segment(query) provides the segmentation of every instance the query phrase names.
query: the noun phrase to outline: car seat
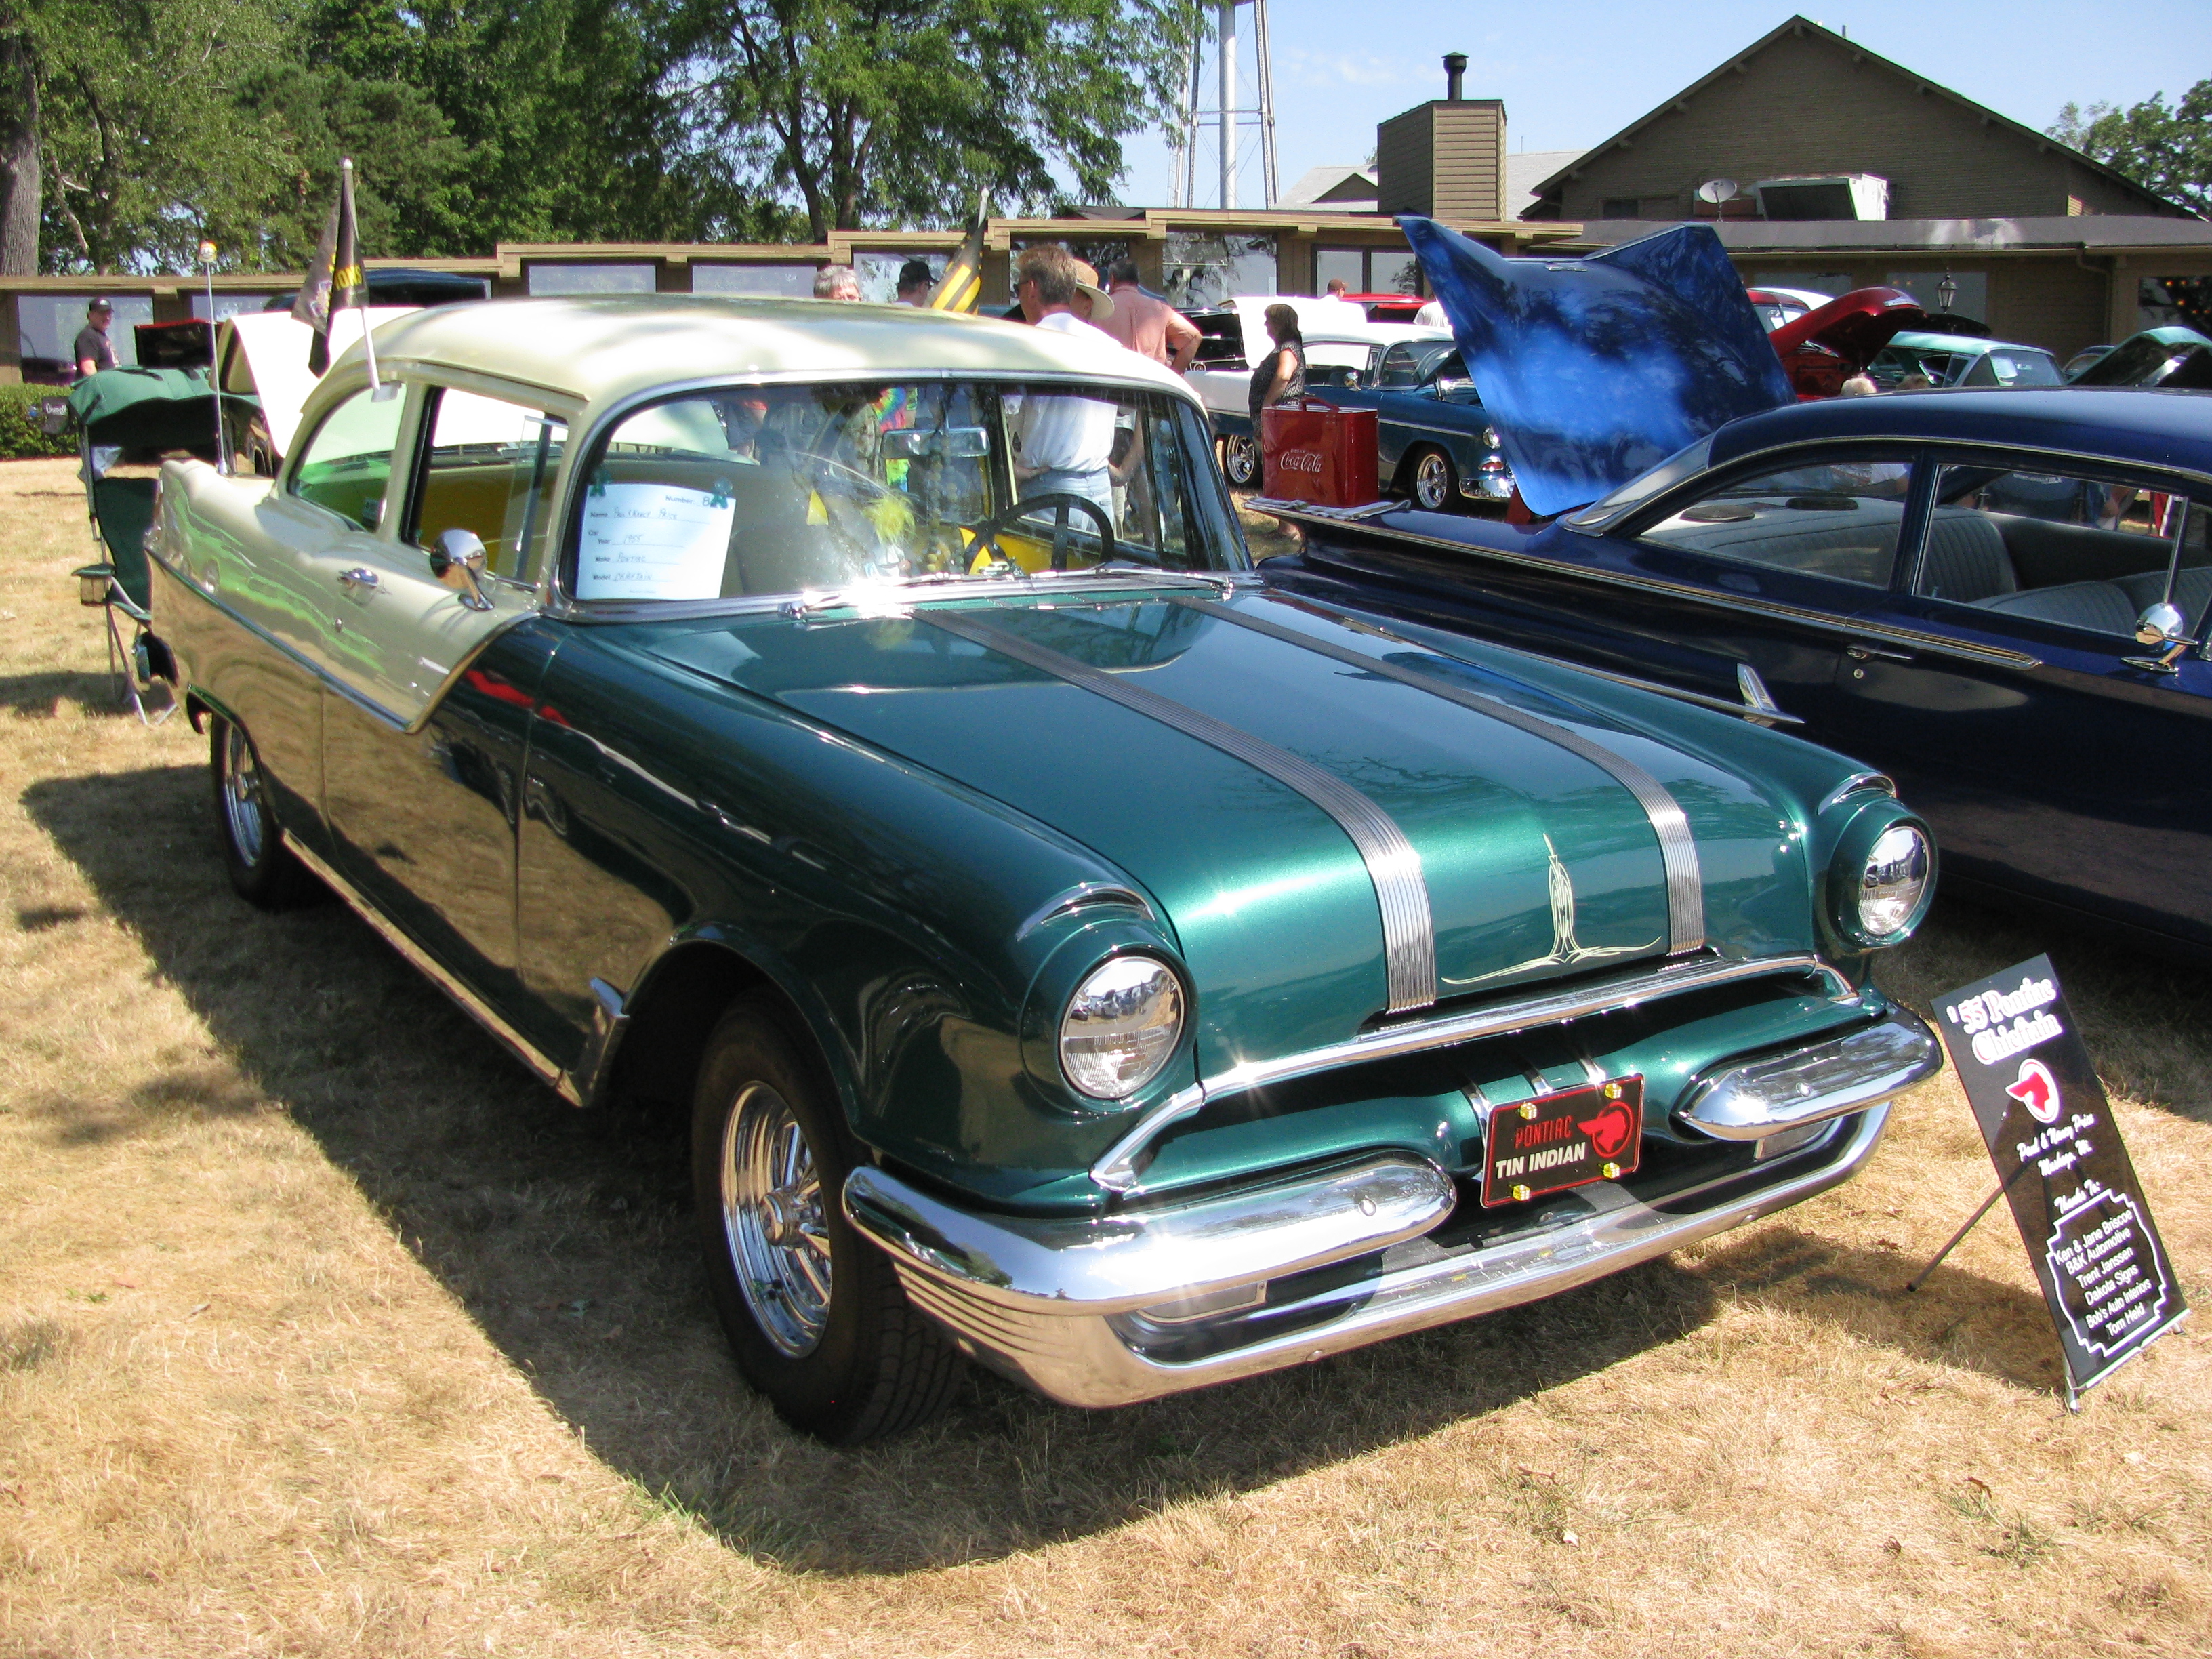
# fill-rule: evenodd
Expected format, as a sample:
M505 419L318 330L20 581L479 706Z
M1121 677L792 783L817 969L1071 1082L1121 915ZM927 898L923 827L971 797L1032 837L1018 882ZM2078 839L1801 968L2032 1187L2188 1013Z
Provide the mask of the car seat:
M1930 519L1917 589L1925 597L1973 605L2018 592L2017 576L2000 530L1979 510L1938 507Z

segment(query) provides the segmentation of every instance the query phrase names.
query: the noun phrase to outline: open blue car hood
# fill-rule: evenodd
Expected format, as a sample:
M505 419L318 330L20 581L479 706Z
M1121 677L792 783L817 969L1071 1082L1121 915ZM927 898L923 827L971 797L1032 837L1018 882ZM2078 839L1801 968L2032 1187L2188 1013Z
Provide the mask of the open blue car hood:
M1507 258L1430 219L1406 215L1399 220L1445 313L1526 504L1539 514L1557 514L1591 502L1730 420L1790 403L1794 396L1785 371L1719 240L1709 226L1684 225L1582 258Z

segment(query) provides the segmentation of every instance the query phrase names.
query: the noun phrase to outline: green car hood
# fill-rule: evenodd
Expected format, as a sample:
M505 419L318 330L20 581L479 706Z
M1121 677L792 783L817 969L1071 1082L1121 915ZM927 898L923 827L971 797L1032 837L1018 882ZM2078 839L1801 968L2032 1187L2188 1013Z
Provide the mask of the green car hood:
M1263 769L1181 729L930 621L979 623L1053 651L1282 749L1351 786L1395 821L1418 854L1433 923L1439 1001L1664 957L1670 939L1667 874L1652 819L1633 793L1601 767L1554 742L1419 689L1161 598L930 608L890 618L744 617L654 629L649 651L665 662L726 681L966 784L1080 841L1120 866L1155 900L1196 982L1201 1071L1344 1039L1389 1006L1381 908L1368 866L1337 818ZM1326 641L1407 660L1595 741L1657 777L1686 811L1699 849L1705 935L1735 955L1808 948L1811 921L1802 839L1787 813L1741 775L1515 677L1504 670L1386 646L1280 601L1246 592L1236 608Z

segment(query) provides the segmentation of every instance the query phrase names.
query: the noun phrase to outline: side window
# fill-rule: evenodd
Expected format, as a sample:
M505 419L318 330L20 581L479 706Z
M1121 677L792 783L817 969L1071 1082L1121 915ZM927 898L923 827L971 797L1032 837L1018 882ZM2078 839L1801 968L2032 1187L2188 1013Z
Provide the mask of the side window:
M340 403L313 432L290 477L289 492L338 514L351 524L373 531L381 521L404 400L395 394L379 398L365 387Z
M2212 592L2212 556L2207 556L2206 513L2182 498L2134 483L1946 464L1938 475L1925 551L1914 582L1916 592L2009 616L2022 616L2118 636L2131 636L2142 611L2165 598L2171 573L2173 600L2194 626L2201 623Z
M1908 459L1855 456L1745 477L1722 487L1643 532L1642 539L1676 548L1870 586L1887 586L1893 566L1911 471Z
M1376 385L1382 389L1403 389L1416 386L1419 380L1419 368L1413 346L1401 343L1389 347L1382 357L1376 378Z
M436 391L408 538L427 548L447 529L467 529L483 543L489 574L516 582L534 583L540 571L552 505L551 493L567 432L562 418L523 405L452 389Z

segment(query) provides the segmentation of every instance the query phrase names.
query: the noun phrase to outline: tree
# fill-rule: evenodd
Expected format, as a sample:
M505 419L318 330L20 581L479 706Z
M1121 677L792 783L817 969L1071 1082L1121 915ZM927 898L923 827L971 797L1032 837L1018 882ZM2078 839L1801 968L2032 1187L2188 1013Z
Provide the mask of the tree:
M1174 102L1184 54L1200 24L1188 0L675 0L665 38L702 155L722 162L737 185L763 197L797 202L813 240L874 221L925 225L957 222L982 186L1018 208L1035 210L1054 196L1056 167L1091 200L1107 200L1125 168L1121 138L1156 121Z
M40 158L40 81L35 42L19 4L0 2L0 275L16 276L37 273L42 188Z
M2083 109L2070 102L2064 106L2048 135L2109 166L2153 192L2203 215L2212 214L2212 77L2191 86L2175 107L2167 106L2162 91L2123 112L2117 106L2100 101Z

